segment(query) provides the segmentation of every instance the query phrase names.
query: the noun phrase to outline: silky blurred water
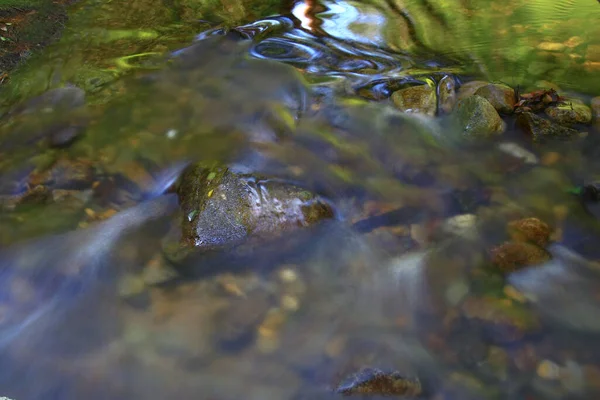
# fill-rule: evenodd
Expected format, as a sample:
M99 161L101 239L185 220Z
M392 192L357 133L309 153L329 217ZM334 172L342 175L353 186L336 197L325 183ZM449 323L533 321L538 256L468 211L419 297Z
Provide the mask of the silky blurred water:
M600 352L598 345L598 224L568 189L598 178L598 164L594 149L598 130L591 126L586 143L561 143L542 148L531 146L511 124L503 139L476 144L465 142L446 115L433 119L399 113L388 99L394 90L420 83L436 83L448 75L460 82L474 78L505 82L529 91L549 83L584 99L599 94L598 60L600 4L590 1L551 2L399 1L195 2L174 2L173 9L150 1L84 1L75 6L63 39L18 71L4 90L7 112L0 131L0 394L17 400L126 399L327 399L341 397L334 388L364 366L392 371L420 379L426 399L587 399L597 395ZM193 254L175 266L164 256L164 238L178 226L178 204L171 188L185 166L196 161L229 165L235 172L267 175L294 182L329 199L336 209L337 218L272 239L214 252ZM503 277L485 269L490 248L508 239L504 224L513 218L538 216L557 229L550 262ZM52 191L50 197L13 208L10 201L31 189L30 174L58 160L85 171L74 187L70 173L44 181ZM14 104L66 83L82 88L86 99L54 110L34 100L26 110L13 108ZM47 148L42 141L64 125L85 127L83 136L65 148ZM536 161L559 151L562 161L554 164L527 164L505 152L513 144L533 153ZM522 295L506 296L508 285Z

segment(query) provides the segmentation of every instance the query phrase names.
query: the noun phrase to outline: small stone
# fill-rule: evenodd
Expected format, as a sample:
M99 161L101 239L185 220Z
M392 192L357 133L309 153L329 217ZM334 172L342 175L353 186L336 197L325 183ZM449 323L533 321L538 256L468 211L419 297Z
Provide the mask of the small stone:
M463 214L448 219L444 222L443 227L447 232L460 236L469 238L474 236L477 232L476 224L477 222L477 216L473 214Z
M551 121L529 112L522 112L517 118L517 125L527 134L532 137L534 143L543 143L548 140L552 139L565 140L570 140L579 139L581 136L580 132L574 129L560 125Z
M600 62L600 45L588 45L587 48L586 55L585 57L587 62L591 62L592 63L596 62Z
M227 308L223 310L217 317L214 323L215 331L215 337L225 349L234 350L239 350L250 344L255 338L255 333L257 328L269 313L270 299L269 295L260 290L256 290L243 297L235 297L229 301Z
M513 241L527 241L535 244L541 247L546 247L550 239L551 231L550 227L545 223L537 218L526 218L511 222L507 225Z
M545 250L533 244L522 242L507 242L500 246L496 247L491 250L491 254L492 262L504 273L509 273L530 266L544 263L550 260L551 258L550 254Z
M414 378L407 378L403 376L398 372L387 373L374 368L364 368L356 374L351 377L340 384L336 390L336 392L346 395L369 395L392 396L398 396L417 397L422 393L422 389L420 381Z
M283 295L280 302L282 308L288 311L294 312L298 310L300 306L298 299L295 297L287 295Z
M540 50L556 52L559 52L564 50L566 46L562 43L552 42L543 42L539 44L538 44L537 48Z
M455 105L457 100L456 81L454 77L449 75L445 75L438 83L438 109L440 113L444 113L446 114L450 113Z
M499 297L483 296L479 297L471 296L466 299L461 305L461 309L465 317L480 326L484 335L489 342L495 344L504 344L517 342L522 340L528 335L538 333L541 327L539 320L530 310L521 304L515 303L508 299Z
M489 82L483 81L471 81L461 85L458 91L457 96L457 101L465 98L470 97L475 94L478 89L489 84Z
M414 86L394 92L391 97L394 104L399 110L409 113L416 113L430 116L434 116L436 112L436 97L435 88L427 84Z
M549 153L545 153L542 157L541 164L545 166L551 166L555 164L560 161L561 157L561 155L557 152L547 152Z
M534 165L539 162L537 156L515 143L509 142L504 142L498 146L501 151L514 157L523 160L526 164L530 164Z
M256 344L257 348L261 353L265 354L269 354L273 353L280 348L281 342L279 336L275 335L266 336L264 335L259 335L256 340Z
M560 366L555 363L548 360L544 360L539 363L537 367L536 372L538 376L544 379L551 380L555 380L559 378L560 374Z
M145 289L145 285L143 279L137 276L133 275L125 275L119 282L118 289L119 295L124 298L133 297L142 293Z
M490 102L480 96L475 95L470 97L465 98L458 101L454 110L454 115L459 127L463 130L464 136L470 138L488 138L500 135L504 132L506 125Z
M585 41L582 37L578 36L573 36L564 42L564 45L569 48L574 48L584 43L585 43Z
M266 316L258 328L258 332L260 336L266 336L270 337L277 336L279 332L288 318L286 314L280 308L274 308L269 310Z
M290 283L294 282L298 279L298 275L294 268L292 267L286 267L279 270L279 278L282 282L286 283Z
M519 291L513 286L509 285L506 285L503 290L503 293L509 298L517 302L522 303L526 303L527 299L525 295Z
M65 158L61 158L47 168L41 171L32 173L29 178L31 186L42 185L54 189L62 189L79 190L86 189L91 187L95 178L95 172L91 163L85 160L70 160Z
M544 112L554 121L561 125L569 126L576 124L590 124L592 120L592 109L578 100L568 100L563 104L556 106L547 107Z
M489 101L496 110L497 111L502 114L513 114L513 108L516 102L515 90L507 85L497 84L489 84L479 88L474 94L484 98Z

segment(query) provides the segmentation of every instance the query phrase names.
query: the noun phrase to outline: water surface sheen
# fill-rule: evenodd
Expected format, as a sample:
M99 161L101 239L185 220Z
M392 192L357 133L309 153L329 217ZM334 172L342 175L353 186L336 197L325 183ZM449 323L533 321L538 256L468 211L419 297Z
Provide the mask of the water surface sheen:
M74 5L63 38L16 71L2 91L0 122L0 395L17 400L155 400L171 398L217 400L326 400L350 395L362 399L383 398L385 394L424 399L588 399L600 396L599 207L597 191L580 194L577 189L600 178L598 123L575 128L588 133L577 140L532 143L508 115L504 134L481 141L466 140L453 118L435 103L435 117L399 112L390 97L397 90L428 84L439 92L448 81L458 85L476 79L518 86L522 92L553 87L562 95L586 101L600 94L600 4L593 1L485 1L373 0L367 1L151 0L85 0Z

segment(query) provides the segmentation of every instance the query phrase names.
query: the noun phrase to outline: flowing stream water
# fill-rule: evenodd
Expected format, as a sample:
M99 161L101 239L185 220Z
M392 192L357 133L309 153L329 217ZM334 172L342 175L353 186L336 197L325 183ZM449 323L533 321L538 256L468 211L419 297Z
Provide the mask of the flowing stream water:
M72 6L62 38L19 67L0 91L0 394L15 400L136 399L270 400L333 399L358 391L362 379L377 370L396 377L403 390L349 394L357 398L490 399L590 399L600 395L600 228L597 198L584 200L577 189L600 179L598 122L577 129L587 132L581 140L534 143L508 115L504 134L484 141L468 141L439 103L435 117L399 112L390 98L392 92L418 85L452 82L458 86L473 80L502 82L525 92L556 87L558 94L588 102L600 92L600 4L593 1L372 0L368 1L82 0ZM233 189L209 187L219 172L205 174L206 190L191 179L192 191L210 211L187 210L181 175L198 162L240 175L259 211L253 235L238 243L240 219L230 218ZM542 260L524 268L504 272L493 258L503 243L523 247L507 223L535 217L549 231L536 253ZM198 249L172 253L186 221L209 221L195 240ZM300 229L282 229L296 209L304 210Z

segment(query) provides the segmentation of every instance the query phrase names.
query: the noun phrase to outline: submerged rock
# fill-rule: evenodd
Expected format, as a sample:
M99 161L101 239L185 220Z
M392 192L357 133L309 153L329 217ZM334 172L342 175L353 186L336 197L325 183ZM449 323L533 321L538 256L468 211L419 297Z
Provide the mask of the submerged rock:
M434 87L428 84L425 84L406 88L395 92L391 96L392 101L399 110L410 113L417 113L430 116L434 116L436 112L436 92Z
M39 171L34 171L29 178L29 183L33 186L41 185L49 187L53 189L59 189L80 190L90 188L94 182L95 176L95 171L92 163L87 160L73 160L66 158L60 158L48 167Z
M507 85L497 84L488 84L477 89L474 94L482 97L489 101L498 112L504 114L512 114L514 106L516 102L515 90Z
M378 369L372 368L365 368L343 382L337 387L336 392L346 395L368 395L395 396L418 397L422 392L422 387L420 381L414 378L407 378L398 372L387 373Z
M483 81L471 81L461 85L458 91L457 96L457 100L461 100L465 98L470 97L475 94L478 89L489 84L489 82Z
M508 228L512 238L516 241L530 242L539 246L540 247L546 247L550 240L551 229L547 224L537 218L526 218L515 221L513 221L508 224Z
M592 120L592 109L579 100L570 100L559 105L547 107L545 112L551 119L559 124L568 126L576 124L590 124Z
M485 296L483 297L469 297L462 305L462 311L466 317L473 323L480 326L485 337L491 342L495 344L500 344L513 343L521 340L526 336L538 333L541 327L540 321L533 312L523 305L516 303L504 298Z
M549 261L551 258L550 254L544 249L530 243L524 242L507 242L491 250L491 255L492 261L503 273L509 273L523 268L529 266L540 264Z
M440 113L444 113L446 114L450 113L455 105L457 100L456 81L454 77L449 75L445 75L439 82L437 87L438 95L438 109Z
M543 142L548 139L571 140L576 139L581 137L580 131L564 126L558 124L529 112L522 112L517 118L517 125L529 135L531 136L534 142Z
M502 134L506 125L490 102L480 96L474 95L458 101L454 110L454 116L458 124L462 129L465 136L471 138L488 138Z
M193 165L184 172L177 191L183 215L182 230L182 241L186 244L199 247L211 248L237 243L250 236L272 236L287 230L310 225L327 218L335 216L332 207L322 198L310 192L289 183L275 180L257 178L249 175L238 175L223 167L207 168L200 165Z
M57 148L66 147L73 143L84 131L88 123L89 118L88 111L85 107L85 93L82 89L72 86L68 86L50 90L17 106L8 112L8 119L11 124L7 143L17 143L26 144L31 141L43 141L47 146Z

